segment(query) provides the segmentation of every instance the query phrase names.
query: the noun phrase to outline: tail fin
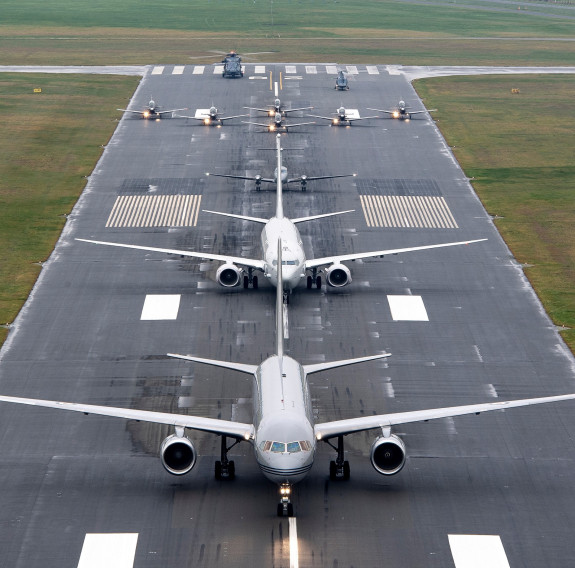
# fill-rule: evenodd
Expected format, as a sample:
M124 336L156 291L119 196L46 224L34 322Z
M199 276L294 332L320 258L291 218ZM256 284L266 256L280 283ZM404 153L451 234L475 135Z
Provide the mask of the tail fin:
M282 357L284 349L284 323L283 300L283 295L284 293L283 288L282 265L282 245L281 238L278 239L277 272L276 305L276 353L278 357Z
M281 135L277 133L276 139L277 161L277 189L276 218L280 219L283 218L283 202L282 191L281 168L282 164L281 151Z

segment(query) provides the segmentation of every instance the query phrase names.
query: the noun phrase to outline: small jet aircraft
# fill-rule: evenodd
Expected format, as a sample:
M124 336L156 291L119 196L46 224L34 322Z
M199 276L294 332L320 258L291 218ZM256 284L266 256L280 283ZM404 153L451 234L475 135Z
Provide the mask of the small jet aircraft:
M347 114L346 109L341 105L334 114L336 116L329 117L314 115L306 115L308 116L322 119L331 121L332 125L339 126L351 126L353 122L370 119L381 118L378 116L358 117L353 117Z
M163 115L173 113L178 111L187 110L184 108L168 110L160 110L160 108L152 98L145 109L141 111L137 111L125 109L117 109L117 110L134 114L141 115L142 118L147 119L160 119Z
M301 187L301 191L306 191L308 182L313 181L349 177L357 177L356 173L351 174L316 176L310 176L304 175L294 178L288 178L288 172L286 166L281 166L281 179L282 183L287 184L295 182L299 182ZM260 175L252 176L247 176L224 174L218 174L206 172L206 176L221 177L234 179L253 180L255 183L255 190L260 192L262 183L270 183L277 184L277 167L274 171L274 178L265 178Z
M397 108L389 110L369 108L367 109L388 114L392 118L404 120L409 120L413 116L418 114L422 114L428 112L433 112L437 109L424 110L414 111L407 110L410 108L403 99L398 102Z
M248 107L242 107L250 110L254 110L266 113L271 117L273 117L278 113L285 117L288 113L293 112L313 109L313 106L297 108L289 109L284 108L279 98L275 98L273 105L269 105L269 108L265 109L264 108Z
M341 69L338 73L336 80L334 89L339 90L349 90L348 80L344 73Z
M283 284L286 302L291 292L307 274L307 288L311 289L314 283L319 290L322 284L320 273L323 266L327 284L332 287L343 287L351 282L351 272L343 262L408 252L463 245L488 240L481 239L404 248L336 255L314 259L306 259L303 243L296 225L302 222L348 213L354 210L322 214L293 219L286 218L283 213L281 174L277 180L277 191L276 214L270 219L220 212L204 210L205 212L262 224L261 240L263 252L261 259L253 259L216 254L101 241L77 238L76 240L95 244L164 253L222 262L216 273L216 279L223 287L236 287L243 281L244 288L258 288L258 278L253 271L261 271L273 286L277 286L278 258L275 244L280 236L284 244L284 261ZM282 168L281 149L281 134L276 136L277 160L277 168L280 173Z
M160 457L163 467L171 474L179 476L189 473L196 464L198 454L191 439L186 436L186 429L212 433L221 437L221 456L215 463L214 473L217 480L231 480L235 478L235 462L228 457L229 450L244 440L252 445L257 463L264 476L279 486L279 501L276 515L292 517L294 513L292 498L293 485L306 477L313 465L318 442L323 441L336 451L336 458L329 463L329 477L331 481L350 479L350 463L345 459L344 436L371 430L380 431L373 441L370 451L370 463L379 474L389 476L399 473L405 465L407 456L406 444L398 435L391 432L393 426L444 418L575 399L575 394L477 404L365 416L320 423L315 423L311 397L307 377L313 373L389 357L386 352L370 356L304 365L284 353L284 308L282 296L283 251L290 252L280 237L277 242L278 282L276 297L276 353L257 365L202 358L191 355L166 354L171 357L252 375L254 410L251 424L199 416L27 398L0 396L0 401L33 406L51 408L173 426L175 431L163 440L160 447ZM234 441L229 447L228 438Z
M284 123L282 113L276 111L273 117L273 122L269 123L260 123L249 121L242 121L242 123L254 125L259 126L266 128L270 132L275 132L281 130L288 132L288 129L294 127L312 124L315 124L315 122L311 122L295 123L288 124Z
M195 120L199 121L206 125L213 126L223 126L225 120L231 120L231 119L249 116L249 114L245 114L230 116L219 116L217 107L213 105L208 110L207 114L202 113L196 116L177 115L178 118L183 118Z

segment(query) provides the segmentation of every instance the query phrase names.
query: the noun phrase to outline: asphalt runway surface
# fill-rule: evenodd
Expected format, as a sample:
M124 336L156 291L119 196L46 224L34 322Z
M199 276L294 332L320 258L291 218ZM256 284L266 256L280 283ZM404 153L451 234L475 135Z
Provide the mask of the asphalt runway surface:
M0 565L12 568L229 566L406 567L565 567L573 564L572 537L575 524L575 404L563 403L409 425L393 430L405 440L409 456L405 469L394 477L382 477L370 466L369 451L377 431L346 437L346 456L352 465L350 481L330 482L327 467L335 452L322 443L308 478L294 488L294 519L276 517L277 488L262 476L247 442L232 449L237 478L231 482L214 480L214 461L219 458L219 437L189 431L200 455L195 469L185 477L170 477L158 461L159 446L169 427L6 404L0 406ZM358 177L310 183L305 193L295 184L284 191L284 213L291 218L355 208L353 213L299 225L308 257L485 238L488 242L350 263L354 282L342 289L307 290L304 281L290 299L287 353L304 364L389 351L393 357L309 377L317 422L367 415L574 392L574 361L428 114L409 120L375 119L340 128L323 121L281 135L289 175L321 175L357 172ZM201 212L205 209L271 218L276 208L274 187L257 192L252 182L207 178L204 172L273 175L275 135L236 120L220 128L177 118L148 121L126 115L120 122L0 355L1 394L191 414L242 421L251 421L251 381L246 375L167 358L168 351L256 364L274 351L274 289L260 278L260 289L224 288L214 281L217 264L155 253L98 246L75 241L75 237L259 258L261 225ZM424 108L404 74L384 67L349 66L350 91L334 91L335 76L323 65L248 65L243 79L225 79L211 66L150 66L128 108L142 109L151 96L164 108L206 109L214 103L225 116L273 102L275 85L286 108L314 105L313 114L328 115L341 105L364 116L375 114L366 107L392 108L401 97L415 110ZM286 122L301 122L307 113L299 111ZM121 205L126 215L112 216Z

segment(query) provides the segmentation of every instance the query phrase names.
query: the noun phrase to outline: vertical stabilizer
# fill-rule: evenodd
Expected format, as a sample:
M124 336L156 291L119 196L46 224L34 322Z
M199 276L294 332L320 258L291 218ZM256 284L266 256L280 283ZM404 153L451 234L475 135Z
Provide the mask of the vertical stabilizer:
M283 202L282 189L281 170L282 166L281 147L281 135L277 134L276 138L277 160L277 193L276 214L276 218L280 219L283 218Z
M276 301L276 355L281 358L283 355L284 321L283 304L283 297L284 293L283 289L282 266L282 244L281 239L278 239L277 276Z

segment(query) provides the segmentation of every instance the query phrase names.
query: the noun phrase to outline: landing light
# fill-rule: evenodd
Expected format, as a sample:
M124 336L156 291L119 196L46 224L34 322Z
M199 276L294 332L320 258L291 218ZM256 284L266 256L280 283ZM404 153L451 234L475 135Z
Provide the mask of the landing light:
M143 114L144 117L147 118L151 115L150 114L148 111L145 111Z
M204 124L207 125L211 124L210 123L210 119L208 118L207 118L204 120Z
M288 495L291 493L291 489L288 485L287 487L282 486L280 490L281 495Z
M399 111L398 113L397 111L393 113L393 117L395 118L399 118Z
M333 122L334 124L338 124L339 120L338 122L338 119L334 119Z

